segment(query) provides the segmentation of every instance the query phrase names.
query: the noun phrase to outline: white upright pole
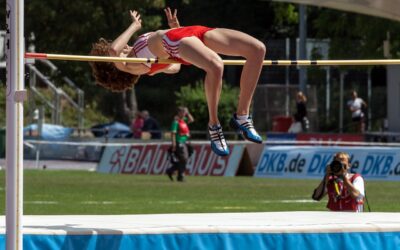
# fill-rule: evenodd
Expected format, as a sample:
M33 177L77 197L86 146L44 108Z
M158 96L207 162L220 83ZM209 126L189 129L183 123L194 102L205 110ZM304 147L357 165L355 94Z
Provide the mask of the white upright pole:
M7 28L6 46L7 52L7 66L6 111L6 208L6 246L7 250L22 250L22 231L23 201L23 102L25 98L24 79L24 0L7 0L6 8Z
M340 72L340 95L339 118L339 132L342 133L343 131L343 127L344 123L343 118L344 100L344 85L346 72L342 70Z
M367 72L367 77L368 77L367 81L368 87L367 94L368 92L368 102L367 104L368 110L367 125L368 123L367 131L371 131L372 125L372 110L371 106L372 102L371 103L372 97L372 68L369 68Z

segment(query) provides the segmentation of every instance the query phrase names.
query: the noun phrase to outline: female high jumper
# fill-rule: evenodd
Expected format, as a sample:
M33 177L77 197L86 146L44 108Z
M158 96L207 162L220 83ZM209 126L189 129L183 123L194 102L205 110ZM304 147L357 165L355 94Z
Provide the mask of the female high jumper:
M133 22L121 35L112 42L106 40L102 38L92 46L91 55L102 56L173 59L181 63L195 66L202 69L206 72L205 81L205 92L208 106L209 116L208 130L210 137L212 151L221 156L229 155L229 150L223 134L222 128L218 119L218 105L221 92L224 64L219 54L244 57L246 61L243 67L240 80L240 94L237 109L230 122L231 126L240 133L248 140L257 143L262 143L262 139L256 131L249 113L252 99L259 77L266 51L265 45L257 39L239 31L222 28L212 28L201 26L190 26L180 27L176 9L173 14L169 7L165 11L170 29L151 32L139 36L131 48L128 44L130 38L142 27L142 21L138 12L134 10L129 12ZM114 62L116 63L92 62L93 74L98 84L114 91L122 91L132 87L137 81L140 75L153 75L159 73L173 74L180 70L180 64L159 64Z

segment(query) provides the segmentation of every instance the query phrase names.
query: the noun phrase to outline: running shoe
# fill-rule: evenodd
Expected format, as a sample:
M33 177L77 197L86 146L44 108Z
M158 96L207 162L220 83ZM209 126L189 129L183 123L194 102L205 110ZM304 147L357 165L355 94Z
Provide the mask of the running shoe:
M261 144L262 143L262 139L255 129L253 123L251 116L250 116L246 119L242 120L238 119L237 118L236 114L234 114L230 122L231 127L234 129L244 137L244 139L257 143Z
M219 125L215 125L211 127L208 128L209 132L211 144L211 148L213 152L220 156L225 156L229 155L230 152L225 140L222 130L222 127Z

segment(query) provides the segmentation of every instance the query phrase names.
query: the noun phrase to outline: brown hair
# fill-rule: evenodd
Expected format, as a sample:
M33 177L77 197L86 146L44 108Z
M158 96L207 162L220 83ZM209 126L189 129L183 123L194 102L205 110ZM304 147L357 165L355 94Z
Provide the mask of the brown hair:
M111 62L89 62L92 69L92 74L95 79L97 84L101 86L114 92L121 92L132 88L134 84L138 82L139 76L135 75L125 72L121 71ZM90 52L90 55L95 56L109 56L109 50L111 42L101 37L98 42L94 43Z

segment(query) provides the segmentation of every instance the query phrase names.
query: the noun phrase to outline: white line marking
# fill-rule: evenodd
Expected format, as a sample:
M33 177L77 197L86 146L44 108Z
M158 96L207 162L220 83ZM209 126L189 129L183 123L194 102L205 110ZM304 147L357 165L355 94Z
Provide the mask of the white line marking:
M24 201L25 204L31 204L42 205L55 204L59 204L59 202L55 201Z
M117 202L111 201L83 201L85 202L80 202L81 204L90 205L106 205L117 204Z
M294 200L262 200L261 203L311 203L318 202L310 199L296 199Z

